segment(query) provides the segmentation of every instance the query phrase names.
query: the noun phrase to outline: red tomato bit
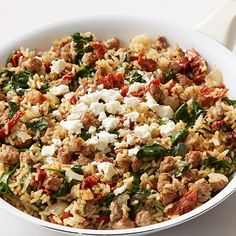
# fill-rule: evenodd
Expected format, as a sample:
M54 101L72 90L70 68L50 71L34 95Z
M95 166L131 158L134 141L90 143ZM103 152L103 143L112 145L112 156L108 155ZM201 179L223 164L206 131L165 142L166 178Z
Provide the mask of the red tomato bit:
M92 186L98 183L99 182L99 178L96 176L90 176L82 180L82 189L84 190L90 188L94 187Z
M90 42L90 46L95 50L95 53L98 59L102 59L103 58L105 53L106 53L107 49L104 43L102 42Z
M18 66L20 57L23 56L22 52L18 50L19 51L17 51L13 54L10 62L12 63L13 67L17 67Z
M148 72L152 72L156 70L157 66L157 63L153 60L151 59L147 59L141 52L138 56L138 63L142 68Z
M99 76L99 83L104 85L104 88L108 89L115 88L121 88L123 85L124 75L121 73L108 73L108 75L104 77L105 76Z
M224 123L224 120L219 120L221 121L214 121L211 126L211 127L214 131L218 131Z

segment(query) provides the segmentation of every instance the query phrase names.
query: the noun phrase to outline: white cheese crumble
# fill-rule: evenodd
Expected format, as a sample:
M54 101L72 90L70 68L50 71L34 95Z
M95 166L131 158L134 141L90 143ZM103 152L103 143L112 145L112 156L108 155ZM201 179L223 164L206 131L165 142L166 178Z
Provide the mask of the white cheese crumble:
M121 99L122 97L119 91L111 90L110 90L105 89L101 90L101 99L106 102L113 101L115 101Z
M206 77L205 79L206 83L209 87L216 87L223 83L223 77L221 72L216 66Z
M163 138L164 138L168 137L174 133L175 129L175 127L176 127L174 122L172 121L170 121L165 124L160 126L160 133Z
M96 134L96 136L94 136L87 140L86 143L93 144L97 150L105 152L109 151L108 149L108 145L116 142L117 135L115 134L110 134L109 132L105 131L101 131L101 132Z
M135 134L142 140L143 140L151 138L151 134L152 128L146 124L142 125L144 126L136 126L134 130Z
M105 104L97 102L94 102L93 104L92 102L89 108L90 111L96 116L97 116L102 112L104 112L105 108Z
M81 115L87 111L88 107L84 102L81 102L73 106L71 110L73 114L74 113L79 114Z
M122 106L119 101L110 101L106 103L106 111L109 113L113 114L122 113Z
M145 88L146 84L145 83L135 82L129 86L129 89L128 94L139 91L140 90L144 88Z
M90 134L94 133L95 131L96 133L96 127L92 126L90 126L88 132Z
M120 194L121 194L126 191L127 187L128 186L124 185L120 187L115 189L114 192L115 196L119 195Z
M125 96L124 101L125 106L133 108L137 107L139 104L139 99L135 97L126 97Z
M135 147L133 148L128 150L128 155L131 156L135 156L139 150L141 148L139 147Z
M95 92L87 94L84 95L80 97L80 101L81 101L89 105L95 102L98 102L101 97L101 95L100 91L95 91Z
M116 129L118 126L120 122L119 118L111 117L109 117L107 118L102 121L102 126L107 130L105 131L110 131Z
M134 112L131 112L127 114L125 114L125 118L126 116L129 120L130 119L131 122L136 122L137 121L139 117L139 113L136 111L132 111Z
M66 63L64 59L60 59L58 60L54 60L50 63L53 65L49 68L51 68L51 72L55 72L55 73L59 74L65 69L66 65Z
M49 91L54 95L56 96L60 96L65 94L69 92L69 87L66 85L61 84L61 85L56 86L52 87Z
M98 120L101 122L108 117L106 116L105 112L101 112L98 117Z
M81 129L83 128L83 125L80 120L69 120L67 121L61 121L60 124L63 128L67 129L68 131L72 133L79 134L81 133Z
M49 146L43 146L41 152L42 156L51 156L55 153L56 149L55 145L53 144Z
M62 141L61 140L57 138L54 138L53 137L52 142L56 147L57 145L57 147L62 145Z
M98 163L97 166L99 172L103 172L106 178L109 180L116 174L117 174L117 172L114 168L113 164L109 162L100 162L102 163Z

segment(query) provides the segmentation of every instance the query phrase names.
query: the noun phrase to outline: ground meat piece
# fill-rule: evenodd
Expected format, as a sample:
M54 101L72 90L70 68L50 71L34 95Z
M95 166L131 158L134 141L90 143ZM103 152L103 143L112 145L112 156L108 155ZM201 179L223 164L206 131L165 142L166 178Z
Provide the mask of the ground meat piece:
M93 158L94 156L95 150L96 150L94 146L95 145L90 144L86 144L81 151L82 154L86 157L88 157Z
M159 86L154 86L156 85L152 84L150 86L150 93L154 99L157 103L162 104L162 93L163 95L162 91Z
M68 146L63 146L65 147L60 147L58 150L58 155L57 157L60 163L61 162L63 164L69 164L71 162L72 156L73 153L71 151Z
M35 90L30 92L26 95L28 98L28 99L32 105L41 104L46 100L44 96L40 91Z
M94 161L95 160L97 162L109 162L113 163L113 158L105 156L107 155L101 152L97 152L95 155Z
M82 62L85 67L86 65L86 67L91 65L95 63L97 60L97 59L96 55L91 52L87 52L89 53L85 53L82 58Z
M124 217L125 218L120 219L120 220L112 225L112 228L115 229L122 229L133 228L135 227L135 223L129 219Z
M29 58L28 60L24 62L24 65L28 71L33 72L40 72L42 68L42 62L39 58L33 57L34 58Z
M6 96L2 93L0 93L0 101L4 101L6 98Z
M106 41L106 46L107 44L108 49L113 49L118 50L120 47L120 40L118 38L114 37Z
M185 158L192 166L192 168L196 168L199 167L200 163L201 165L202 157L202 152L198 151L190 151L190 152L186 154Z
M16 164L19 160L20 155L18 150L12 146L8 145L3 145L0 149L0 162L5 166L12 166Z
M111 208L109 208L111 212L110 217L111 222L116 222L122 218L123 213L121 207L117 204L119 203L113 202L111 202L110 207Z
M168 156L164 158L164 159L160 164L160 172L168 172L174 169L175 169L176 166L175 161L172 156Z
M82 154L80 154L78 158L78 162L81 166L85 166L89 164L90 162L91 164L91 159L90 159L86 157Z
M149 225L153 223L153 218L149 211L141 210L143 211L138 212L135 218L135 222L137 226L145 226Z
M74 138L72 139L69 145L70 147L70 151L74 153L78 153L81 152L81 151L83 148L85 144L84 140L81 138L79 137L75 139Z
M163 36L158 36L157 40L155 41L157 41L156 44L156 49L159 51L163 49L166 49L168 47L168 43L165 37Z
M136 156L134 160L132 160L132 164L131 165L132 169L135 173L139 171L141 168L143 164L143 161L142 160L138 160L137 161Z
M33 141L32 139L25 140L25 142L24 142L20 139L16 139L15 141L14 139L15 145L17 148L29 148L31 145Z
M160 198L162 202L165 206L171 203L172 203L177 200L179 196L175 189L174 188L171 184L166 184L163 188L163 189L160 193Z
M63 178L61 176L55 175L51 175L53 176L49 176L44 182L43 185L46 189L56 191L54 192L58 191L63 181Z
M120 159L117 161L117 166L123 170L125 172L129 171L132 163L130 159L125 157Z
M191 80L185 75L178 73L176 76L179 83L180 84L185 88L193 85L193 81Z
M170 71L171 68L176 75L181 69L181 68L178 62L174 61L171 61L168 67Z
M85 130L88 130L91 126L95 126L96 127L99 123L99 122L94 114L90 112L85 112L81 117L81 121L83 125Z
M191 182L194 182L202 178L202 175L200 171L197 170L199 169L192 169L188 170L182 174L182 178L181 182L185 185L186 185Z
M212 188L210 184L203 178L199 180L194 183L194 186L197 190L197 201L201 203L203 203L207 201L209 198L210 200Z
M160 173L158 177L157 189L160 193L162 191L165 184L170 184L172 180L171 174L167 173Z

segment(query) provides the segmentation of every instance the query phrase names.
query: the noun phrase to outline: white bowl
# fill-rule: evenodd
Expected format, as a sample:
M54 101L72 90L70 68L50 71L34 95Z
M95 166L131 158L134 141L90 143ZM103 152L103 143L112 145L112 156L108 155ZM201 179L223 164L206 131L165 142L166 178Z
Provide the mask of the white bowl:
M157 18L134 16L108 16L95 16L72 19L48 25L42 28L30 32L5 45L0 47L0 65L4 65L7 58L11 51L21 46L28 47L32 49L48 49L52 41L57 38L77 32L85 32L90 31L94 33L101 39L106 39L115 35L122 40L123 45L127 45L130 39L136 35L144 33L153 38L161 34L167 37L168 41L172 44L178 44L183 48L195 48L207 61L210 66L217 65L222 72L226 86L230 89L229 95L236 94L236 73L235 58L231 52L214 40L194 31L172 23L169 23ZM142 235L159 231L182 223L194 218L211 209L224 200L236 190L236 176L230 182L223 190L210 200L201 206L193 210L188 213L173 219L164 222L143 227L118 230L101 230L81 229L62 226L46 222L26 214L15 208L0 198L0 207L12 214L31 222L42 226L51 229L67 233L76 233L86 235L127 235L138 234Z

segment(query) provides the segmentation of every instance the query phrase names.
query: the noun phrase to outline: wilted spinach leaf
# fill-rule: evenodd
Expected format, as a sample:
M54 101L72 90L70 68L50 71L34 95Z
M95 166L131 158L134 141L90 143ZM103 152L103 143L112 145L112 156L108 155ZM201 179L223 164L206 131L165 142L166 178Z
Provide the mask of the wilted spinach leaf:
M31 129L35 131L39 130L40 131L47 128L48 126L48 122L42 118L38 120L30 123L26 123L26 127Z
M205 159L202 164L203 168L204 166L217 169L224 168L230 170L231 170L232 166L227 160L219 160L214 157L210 157L206 159Z
M186 128L180 131L177 131L176 133L172 135L171 140L174 145L176 143L182 141L187 137L188 133L188 129Z
M9 104L8 116L9 118L13 117L14 114L19 110L20 106L21 105L14 103L16 102L9 101L8 106Z
M180 168L178 168L175 172L176 177L177 175L186 171L187 171L190 165L189 163L187 163L183 164Z
M114 192L112 192L110 193L103 198L100 202L100 204L101 204L108 207L114 198L115 196Z
M83 170L82 170L80 165L74 165L74 167L72 169L74 172L82 175L83 174Z
M176 143L178 144L172 146L171 153L173 156L183 156L185 155L187 151L187 147L186 144L185 144L181 142L180 143Z
M232 100L227 97L223 98L223 101L226 101L228 104L233 106L236 107L236 100Z
M167 72L164 77L164 83L166 83L170 81L171 79L176 80L176 75L173 69L171 67Z
M169 155L169 150L162 146L158 144L154 144L152 145L145 145L140 148L136 155L137 159L150 159L148 160L155 159L160 159L164 157L165 156Z

